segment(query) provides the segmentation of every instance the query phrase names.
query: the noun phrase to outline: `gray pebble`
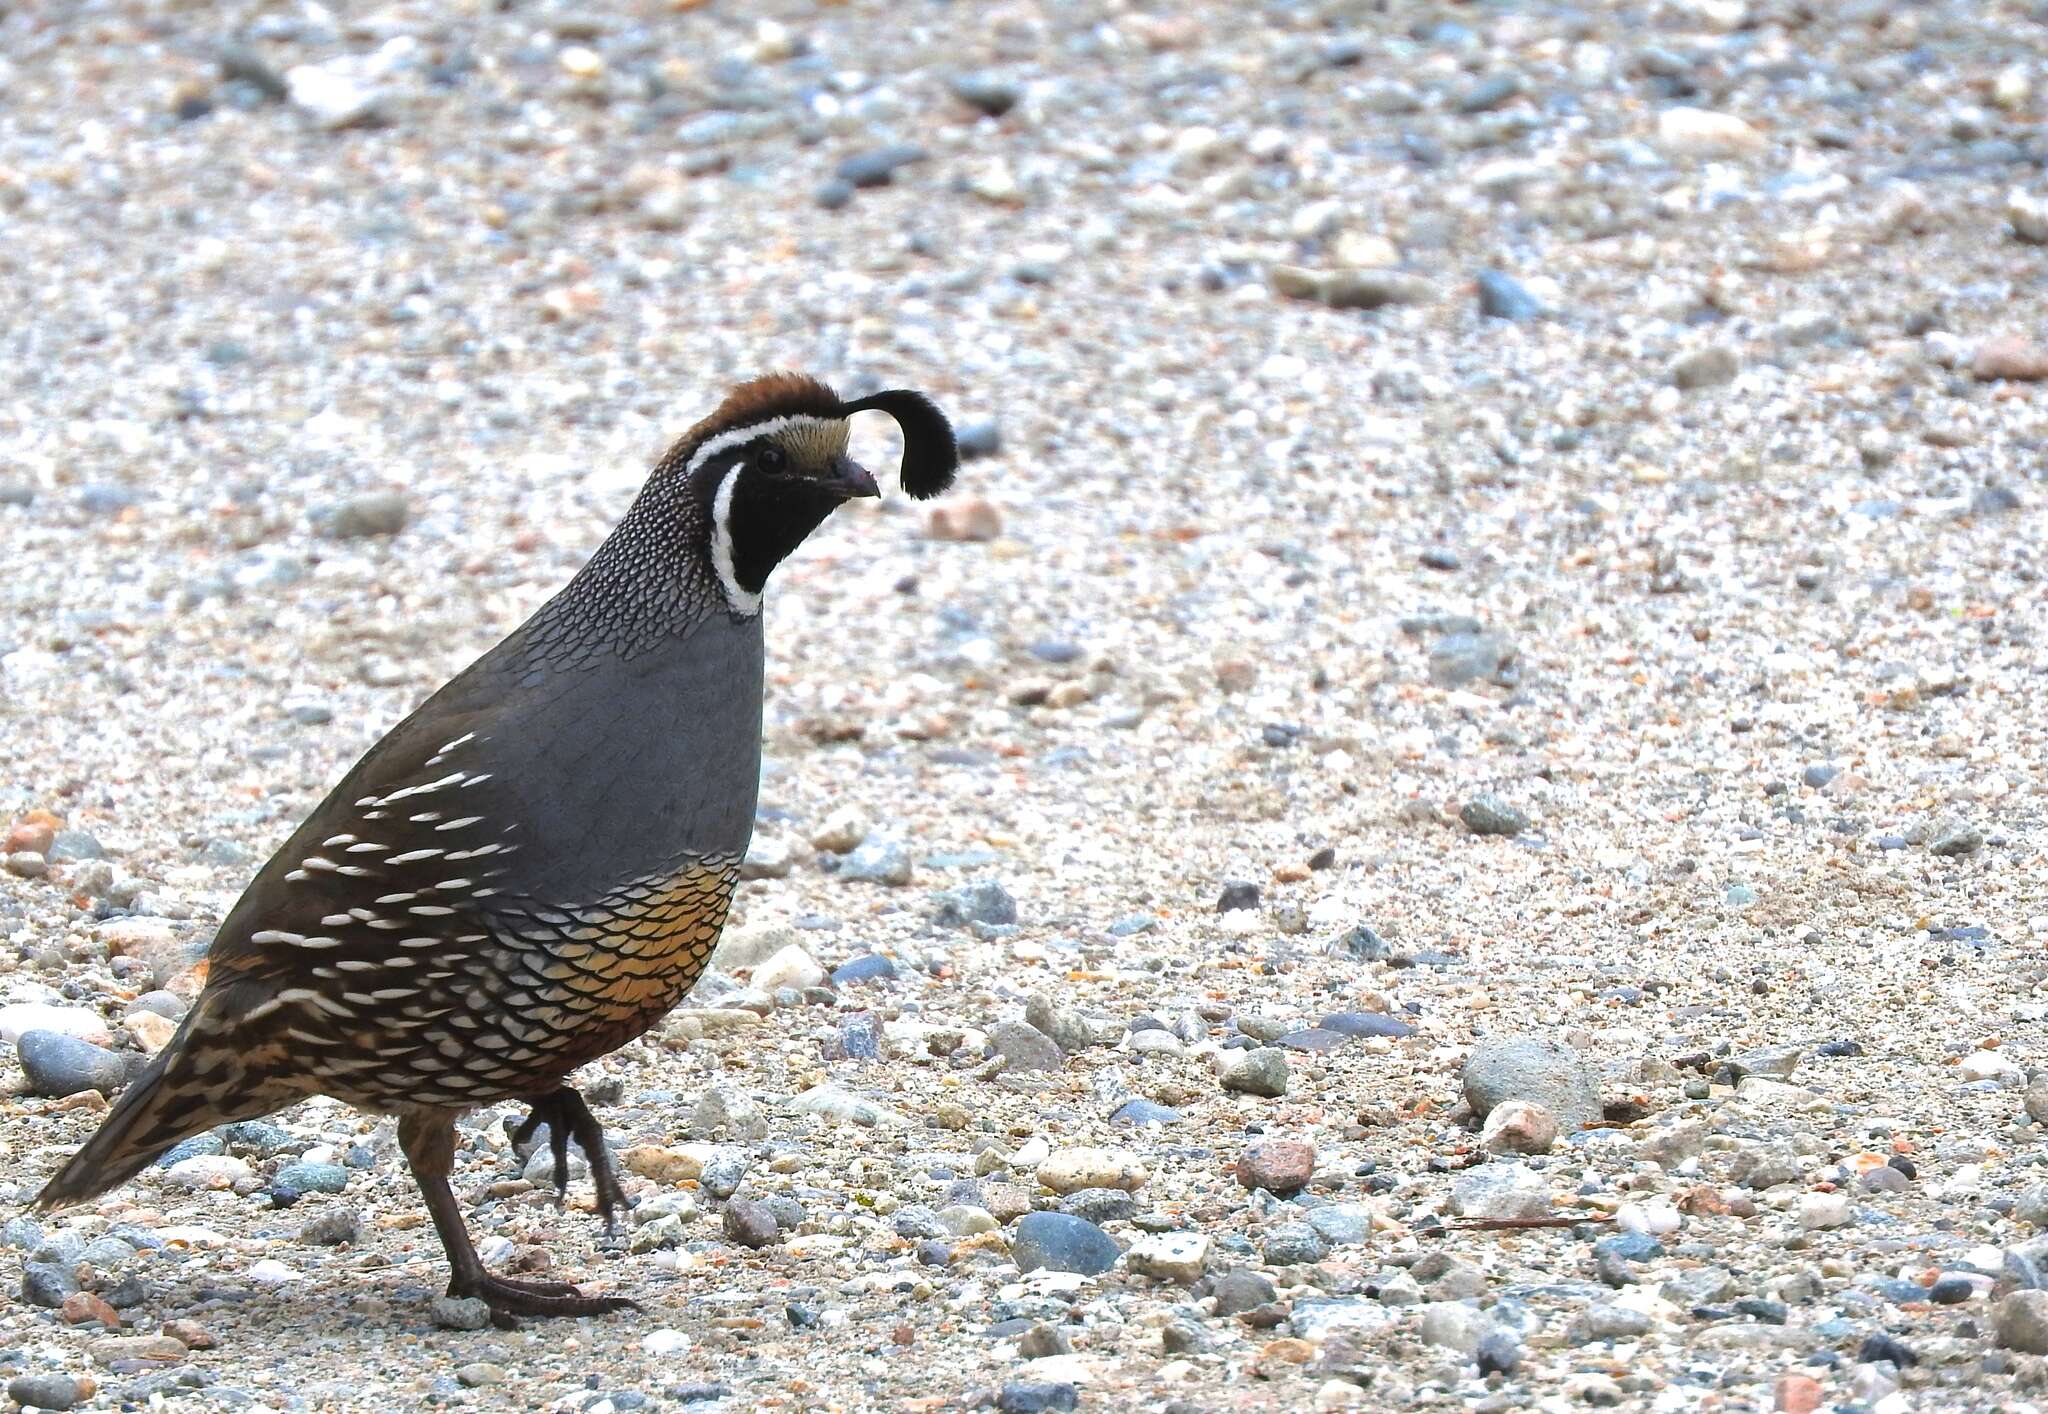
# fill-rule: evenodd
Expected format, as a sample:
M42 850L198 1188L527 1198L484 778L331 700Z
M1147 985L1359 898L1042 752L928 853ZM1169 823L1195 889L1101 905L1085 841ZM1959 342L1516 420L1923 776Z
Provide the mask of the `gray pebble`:
M1674 361L1669 372L1669 382L1680 390L1693 391L1724 385L1733 381L1739 370L1739 359L1733 350L1723 346L1713 346L1688 352Z
M293 1163L282 1166L272 1180L274 1187L288 1188L301 1193L339 1194L346 1188L348 1179L347 1169L339 1165L314 1163Z
M827 210L839 210L850 204L855 194L854 186L846 181L835 178L823 183L816 188L813 199L818 206Z
M1460 818L1473 835L1512 837L1528 829L1531 822L1524 812L1496 795L1483 793L1468 800L1460 808Z
M1290 1076L1286 1053L1276 1048L1263 1047L1238 1054L1223 1074L1221 1082L1224 1090L1271 1098L1281 1097L1287 1093Z
M1479 308L1482 316L1513 322L1520 322L1538 318L1543 312L1543 304L1516 279L1499 270L1482 270L1476 278Z
M1440 639L1430 650L1428 672L1431 683L1442 688L1457 688L1482 680L1512 687L1516 678L1517 650L1504 636L1484 632L1454 632Z
M1183 1117L1179 1111L1171 1107L1143 1098L1134 1098L1120 1106L1111 1116L1111 1123L1135 1125L1157 1124L1161 1125L1179 1123Z
M48 1308L59 1308L66 1298L79 1290L79 1286L68 1265L47 1261L31 1261L23 1265L20 1289L23 1299L31 1305Z
M1018 1220L1011 1242L1011 1258L1021 1272L1043 1269L1097 1276L1113 1268L1120 1254L1115 1241L1095 1223L1069 1213L1039 1211L1026 1214Z
M1015 900L1002 883L995 880L980 880L958 888L933 895L934 910L933 921L939 927L964 928L974 923L1001 925L1016 924L1018 916Z
M1972 854L1982 848L1985 842L1985 836L1979 829L1967 826L1950 826L1929 843L1928 848L1930 853L1938 857L1959 857Z
M1064 1056L1057 1043L1036 1028L1022 1022L1003 1022L989 1030L989 1045L1005 1061L1004 1072L1058 1071L1064 1063Z
M1572 1321L1566 1330L1566 1342L1574 1347L1602 1340L1633 1340L1650 1332L1653 1323L1646 1314L1629 1308L1602 1303L1591 1306Z
M357 1211L349 1207L333 1207L316 1214L303 1224L300 1233L300 1242L315 1246L336 1246L358 1242L361 1230L361 1219Z
M1138 1213L1139 1206L1135 1198L1126 1190L1105 1188L1084 1188L1065 1195L1058 1206L1061 1213L1079 1217L1098 1225L1115 1221L1128 1221Z
M837 164L836 173L838 178L856 188L876 187L891 184L898 169L925 159L927 154L923 148L906 144L896 144L849 156Z
M368 493L353 497L328 509L321 519L321 529L329 538L344 539L396 535L408 524L411 514L409 502L401 492L388 491Z
M858 882L871 882L893 887L908 884L912 878L913 868L909 853L901 844L886 840L871 839L862 843L843 856L837 872L840 878Z
M1002 440L999 425L990 419L962 424L956 431L956 445L961 461L970 461L996 455L1001 450ZM1052 661L1068 661L1068 659L1053 659Z
M1212 1292L1216 1315L1226 1317L1240 1315L1277 1300L1277 1291L1271 1280L1256 1272L1240 1269L1225 1274L1215 1281Z
M56 1098L93 1090L109 1097L117 1093L127 1084L128 1068L123 1056L75 1037L52 1031L30 1031L21 1035L16 1043L17 1057L34 1095Z
M7 1396L20 1406L59 1411L70 1410L87 1397L79 1380L74 1376L58 1373L21 1374L9 1380L6 1387Z
M1072 1008L1058 1005L1042 993L1035 994L1027 1001L1025 1019L1028 1024L1053 1040L1064 1055L1076 1054L1090 1047L1096 1039L1094 1028L1080 1013Z
M751 1166L751 1160L744 1154L721 1154L704 1167L700 1179L700 1188L717 1201L728 1198L737 1190Z
M750 1249L761 1249L779 1240L781 1229L772 1210L763 1203L744 1199L734 1199L726 1205L722 1218L722 1230L727 1239Z
M1022 90L1015 82L991 73L969 73L955 76L947 85L955 97L989 117L1000 118L1009 112L1021 98Z
M1544 1106L1557 1120L1561 1134L1568 1135L1603 1118L1597 1074L1578 1052L1560 1042L1538 1037L1481 1040L1468 1057L1462 1072L1462 1091L1475 1117L1483 1120L1495 1106L1510 1100L1521 1100Z
M469 1331L483 1329L491 1323L491 1310L482 1298L441 1295L434 1297L429 1306L429 1317L435 1325L444 1329Z
M1265 1234L1262 1246L1263 1259L1269 1266L1288 1266L1314 1264L1328 1255L1328 1244L1316 1228L1307 1223L1285 1223L1274 1227Z

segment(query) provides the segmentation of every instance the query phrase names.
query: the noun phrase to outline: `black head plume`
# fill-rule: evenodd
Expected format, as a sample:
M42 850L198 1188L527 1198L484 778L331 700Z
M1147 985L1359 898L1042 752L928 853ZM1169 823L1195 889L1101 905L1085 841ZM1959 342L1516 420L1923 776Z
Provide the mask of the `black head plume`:
M843 418L868 409L885 412L897 422L903 438L904 448L899 480L907 495L925 501L942 493L952 485L958 466L958 451L952 427L938 407L924 395L907 389L881 391L840 405L838 412Z

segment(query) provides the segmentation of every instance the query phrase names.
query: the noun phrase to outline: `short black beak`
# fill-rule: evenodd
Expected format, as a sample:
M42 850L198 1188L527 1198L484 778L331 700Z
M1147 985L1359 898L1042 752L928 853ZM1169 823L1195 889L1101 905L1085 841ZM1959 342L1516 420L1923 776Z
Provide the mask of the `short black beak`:
M871 473L848 457L840 456L832 458L825 484L843 499L851 499L880 496L879 488Z

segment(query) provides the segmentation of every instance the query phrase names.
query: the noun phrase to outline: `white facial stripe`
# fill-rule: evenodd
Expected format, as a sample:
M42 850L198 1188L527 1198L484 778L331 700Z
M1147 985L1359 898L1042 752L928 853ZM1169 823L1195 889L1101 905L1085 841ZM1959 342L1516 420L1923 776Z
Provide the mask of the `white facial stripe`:
M735 465L727 472L717 488L712 509L712 560L722 588L733 611L743 616L759 614L761 607L761 594L748 592L738 583L734 564L732 536L729 521L732 500L738 480L747 468L744 462ZM747 435L760 435L757 428Z
M711 458L723 451L764 436L772 436L800 428L815 435L833 435L843 443L845 435L844 420L805 414L797 414L767 420L735 428L706 439L692 455L684 470L685 477L693 474Z

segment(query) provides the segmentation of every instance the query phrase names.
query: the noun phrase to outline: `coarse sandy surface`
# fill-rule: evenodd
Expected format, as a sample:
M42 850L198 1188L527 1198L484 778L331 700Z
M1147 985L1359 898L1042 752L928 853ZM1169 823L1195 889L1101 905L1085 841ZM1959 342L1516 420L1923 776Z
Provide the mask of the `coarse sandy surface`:
M936 515L894 496L838 514L771 587L764 811L731 952L669 1023L583 1073L640 1206L607 1247L579 1172L565 1213L489 1111L468 1132L456 1184L487 1257L637 1298L637 1314L449 1330L442 1257L386 1122L319 1101L189 1149L86 1209L5 1228L0 1369L16 1402L184 1409L1576 1409L2033 1409L2047 1384L2044 1031L2042 391L2048 387L2048 7L2018 0L1425 3L268 4L0 3L0 827L0 1036L63 1029L124 1055L160 1046L195 954L266 855L378 734L553 592L620 515L650 460L737 378L775 366L932 394L981 451ZM40 1080L1 1046L0 1200L26 1200L105 1107L63 1070L117 1058L66 1048ZM1516 1099L1484 1141L1467 1095ZM870 464L894 465L887 426L860 428Z

